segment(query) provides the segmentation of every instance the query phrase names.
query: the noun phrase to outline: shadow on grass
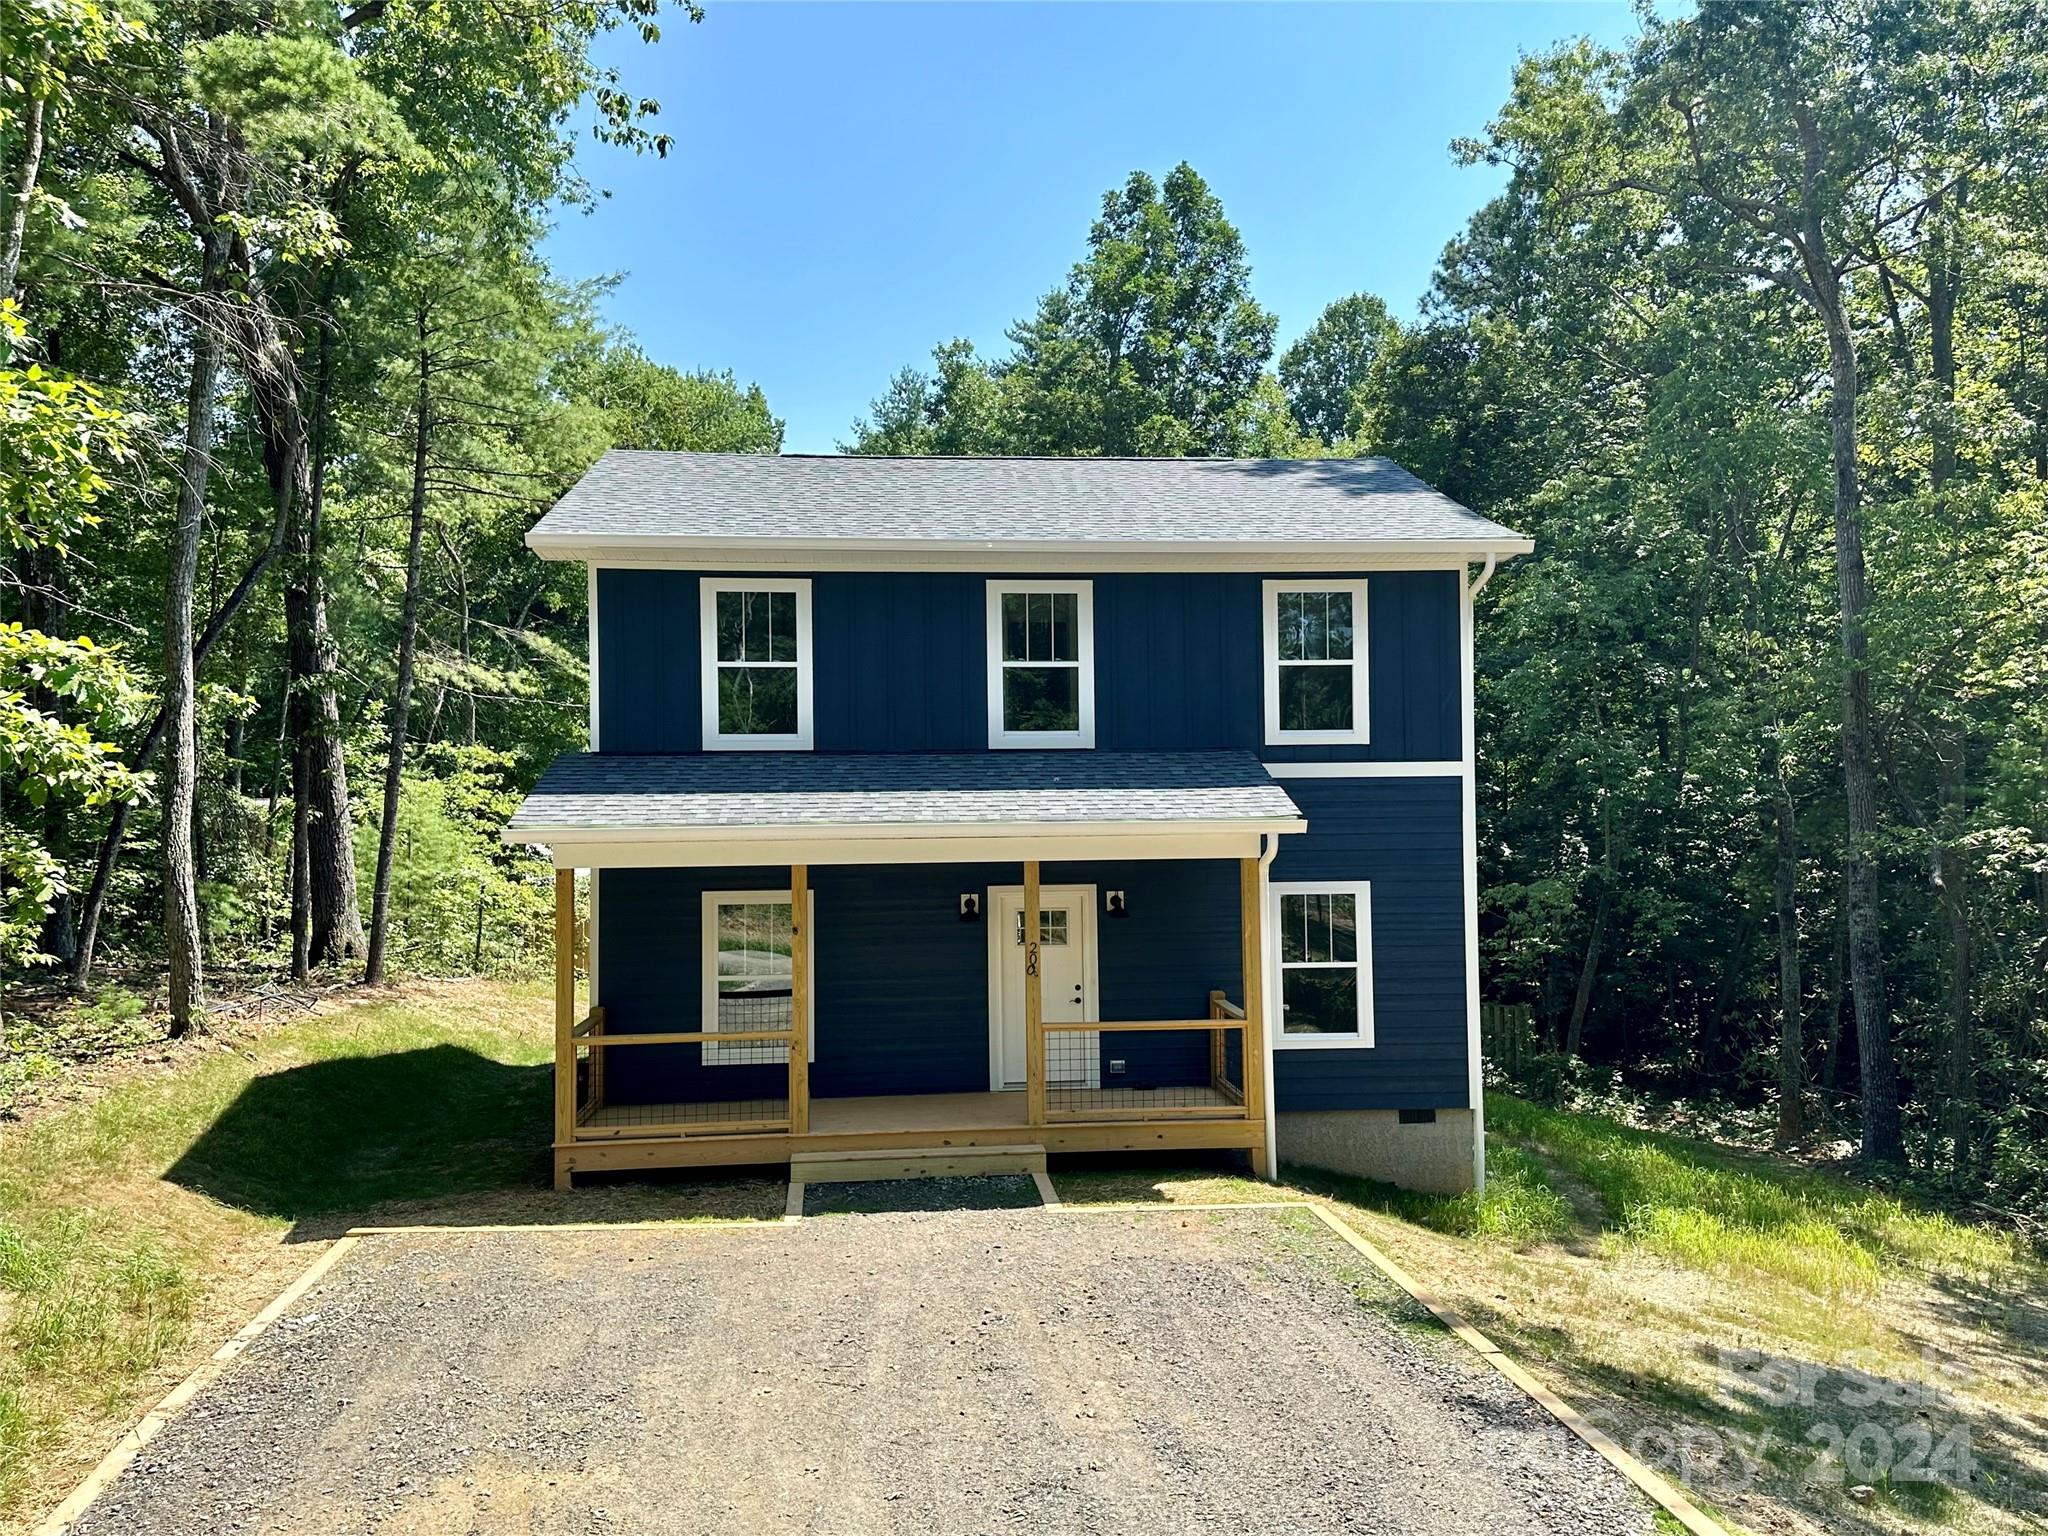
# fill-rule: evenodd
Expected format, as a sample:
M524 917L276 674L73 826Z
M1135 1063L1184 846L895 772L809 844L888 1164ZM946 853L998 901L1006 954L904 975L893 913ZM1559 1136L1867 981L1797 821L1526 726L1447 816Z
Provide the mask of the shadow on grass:
M780 1217L784 1185L779 1179L647 1180L561 1195L550 1188L549 1141L551 1078L549 1065L509 1065L467 1049L445 1044L407 1051L320 1061L256 1077L165 1173L168 1180L225 1204L293 1223L290 1241L326 1241L355 1224L468 1224Z
M550 1086L547 1066L511 1066L454 1045L437 1045L416 1050L322 1061L256 1077L166 1173L166 1179L216 1200L260 1214L292 1220L356 1211L384 1203L541 1182L546 1177Z

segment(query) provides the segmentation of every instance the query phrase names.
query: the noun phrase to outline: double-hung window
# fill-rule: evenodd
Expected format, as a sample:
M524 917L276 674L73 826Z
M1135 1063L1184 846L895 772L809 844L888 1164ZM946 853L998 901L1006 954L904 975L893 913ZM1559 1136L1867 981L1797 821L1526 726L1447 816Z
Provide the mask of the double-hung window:
M1372 1046L1373 1040L1370 885L1361 883L1276 884L1271 888L1279 975L1280 1024L1274 1040L1275 1047L1323 1047Z
M1269 581L1264 584L1264 678L1265 738L1268 745L1364 744L1368 739L1366 581L1329 579L1320 581Z
M988 719L990 747L1093 747L1095 738L1092 583L1085 581L991 581L988 585Z
M705 749L808 749L812 747L812 678L811 583L806 579L706 577L701 582L702 734Z
M793 1024L793 944L790 890L708 891L702 897L703 973L702 1032L724 1034L787 1031ZM701 1060L704 1065L782 1065L789 1059L786 1041L703 1042ZM810 1058L815 1059L815 1028L809 1030ZM815 917L815 895L810 894L809 909ZM811 950L815 973L815 942Z

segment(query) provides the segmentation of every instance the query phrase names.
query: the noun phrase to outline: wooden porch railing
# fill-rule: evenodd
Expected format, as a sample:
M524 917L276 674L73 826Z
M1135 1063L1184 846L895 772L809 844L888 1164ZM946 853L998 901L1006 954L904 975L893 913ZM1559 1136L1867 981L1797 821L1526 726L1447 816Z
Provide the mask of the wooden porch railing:
M1240 1034L1241 1045L1238 1080L1230 1078L1226 1035L1220 1031L1212 1033L1210 1039L1210 1076L1212 1089L1240 1104L1244 1102L1242 1078L1242 1044L1244 1037L1241 1029ZM1245 1020L1244 1008L1230 1002L1219 989L1209 992L1210 1018L1214 1020Z
M1210 992L1208 1017L1197 1020L1100 1021L1048 1023L1043 1017L1039 951L1041 936L1040 871L1036 861L1024 863L1027 1120L1029 1127L1085 1120L1217 1119L1264 1122L1266 1116L1263 1023L1264 960L1263 953L1264 883L1259 859L1240 860L1240 960L1245 996L1243 1005L1233 1004L1219 991ZM1145 1090L1100 1090L1119 1102L1048 1107L1046 1036L1072 1033L1131 1034L1204 1031L1209 1035L1209 1088L1218 1102L1180 1103L1139 1097ZM1238 1079L1229 1077L1229 1034L1238 1035ZM1267 1161L1262 1146L1251 1153L1254 1173L1265 1176Z
M1204 1032L1209 1036L1209 1083L1201 1085L1170 1085L1147 1089L1099 1088L1054 1090L1069 1095L1098 1094L1104 1102L1048 1106L1045 1123L1169 1119L1239 1120L1251 1117L1241 1086L1228 1080L1229 1035L1238 1035L1240 1063L1246 1046L1247 1023L1241 1009L1226 1003L1218 1007L1219 994L1212 994L1211 1014L1203 1019L1043 1023L1045 1034L1131 1035Z

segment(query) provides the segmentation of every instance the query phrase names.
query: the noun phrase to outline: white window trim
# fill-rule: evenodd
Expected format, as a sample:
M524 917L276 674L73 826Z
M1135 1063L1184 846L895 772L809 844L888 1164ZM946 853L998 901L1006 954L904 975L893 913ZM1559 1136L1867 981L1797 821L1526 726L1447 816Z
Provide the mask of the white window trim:
M1268 995L1272 998L1270 1038L1275 1049L1368 1049L1375 1045L1373 989L1372 917L1370 881L1296 881L1269 885L1268 924L1272 937ZM1358 914L1358 1031L1351 1035L1288 1035L1285 1031L1284 970L1292 968L1280 958L1283 952L1280 931L1283 896L1308 894L1352 895L1356 899Z
M700 923L700 1032L713 1033L717 1019L716 908L723 904L790 903L793 897L789 888L777 890L732 890L704 891L701 896ZM810 937L807 955L806 978L808 1060L815 1063L817 1048L816 1011L816 971L817 951L815 919L816 891L807 889L805 905ZM702 1066L770 1066L776 1064L723 1057L719 1044L705 1041L699 1047ZM730 1048L739 1052L773 1042L739 1042Z
M1269 745L1360 745L1369 743L1369 666L1367 580L1357 579L1268 580L1263 583L1263 676L1265 743ZM1282 593L1324 593L1349 592L1353 598L1353 658L1348 662L1292 663L1288 665L1346 665L1352 672L1353 729L1338 731L1316 730L1282 730L1280 722L1278 599Z
M700 680L702 745L705 750L811 750L813 746L813 678L815 666L812 632L811 580L803 577L706 577L700 579ZM798 730L792 735L730 735L720 732L718 674L721 666L716 652L716 597L723 592L794 592L797 611L797 704Z
M991 749L1050 748L1091 749L1095 746L1095 672L1093 636L1092 580L992 580L987 583L987 664L988 744ZM1037 593L1070 594L1077 597L1079 696L1079 729L1071 732L1014 732L1004 729L1001 608L1004 595Z

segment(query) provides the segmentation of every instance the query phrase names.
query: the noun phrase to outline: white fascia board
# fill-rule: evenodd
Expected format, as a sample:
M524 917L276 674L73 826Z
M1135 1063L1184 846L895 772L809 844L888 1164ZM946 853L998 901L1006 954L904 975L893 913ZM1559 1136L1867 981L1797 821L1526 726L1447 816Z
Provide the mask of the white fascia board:
M725 829L539 829L503 832L507 844L544 846L557 868L684 867L794 863L849 864L1100 860L1109 859L1231 859L1257 856L1263 834L1306 831L1304 820L1268 822L952 826L899 828L793 827Z
M586 561L607 566L644 566L707 570L883 570L960 569L999 572L1198 570L1232 569L1277 571L1404 569L1436 566L1458 569L1490 555L1503 559L1534 551L1530 539L1392 539L1337 541L1105 540L1094 541L852 540L769 538L741 541L684 536L543 534L535 530L526 535L527 546L545 559Z

